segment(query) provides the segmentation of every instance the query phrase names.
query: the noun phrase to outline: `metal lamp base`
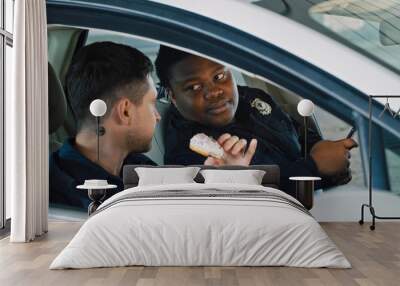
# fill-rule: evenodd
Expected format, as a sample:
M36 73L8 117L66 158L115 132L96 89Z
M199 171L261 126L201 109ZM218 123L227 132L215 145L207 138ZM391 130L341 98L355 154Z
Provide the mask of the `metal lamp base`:
M106 190L104 189L88 189L88 196L92 201L88 207L88 214L89 216L96 211L104 199L106 195Z

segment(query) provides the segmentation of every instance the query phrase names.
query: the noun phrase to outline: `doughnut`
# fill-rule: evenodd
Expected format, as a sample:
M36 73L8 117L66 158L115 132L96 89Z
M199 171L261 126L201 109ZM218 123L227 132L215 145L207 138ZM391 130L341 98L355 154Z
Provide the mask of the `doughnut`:
M223 149L216 140L211 137L210 137L203 133L198 133L192 137L190 141L189 148L193 151L201 155L206 157L210 156L215 158L220 159L222 158L224 154L224 150Z

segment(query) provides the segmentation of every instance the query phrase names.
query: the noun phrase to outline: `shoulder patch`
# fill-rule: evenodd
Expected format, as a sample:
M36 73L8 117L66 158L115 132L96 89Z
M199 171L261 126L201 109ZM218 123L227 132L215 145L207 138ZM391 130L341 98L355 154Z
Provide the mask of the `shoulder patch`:
M258 98L254 98L250 103L250 104L252 108L256 108L260 114L261 114L264 116L271 114L272 110L271 105L266 102Z

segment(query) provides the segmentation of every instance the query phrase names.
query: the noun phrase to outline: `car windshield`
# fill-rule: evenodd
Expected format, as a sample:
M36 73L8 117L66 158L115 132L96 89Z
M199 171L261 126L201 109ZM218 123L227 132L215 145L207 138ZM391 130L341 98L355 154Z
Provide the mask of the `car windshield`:
M250 2L255 5L275 12L290 18L324 34L358 51L379 62L394 71L400 74L400 0L330 0L326 1L320 0L256 0Z

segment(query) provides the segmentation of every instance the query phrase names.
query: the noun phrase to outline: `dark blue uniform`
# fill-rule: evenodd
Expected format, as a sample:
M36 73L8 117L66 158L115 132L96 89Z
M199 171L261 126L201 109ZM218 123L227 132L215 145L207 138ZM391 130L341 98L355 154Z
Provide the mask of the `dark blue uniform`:
M234 120L229 124L221 128L206 126L184 119L177 109L173 106L167 122L165 164L180 164L187 165L204 163L205 158L189 149L190 138L197 133L204 133L216 139L225 132L246 139L249 143L252 138L256 138L258 142L256 152L251 162L252 165L273 164L279 164L281 172L281 189L294 196L295 190L295 184L287 179L291 176L320 176L315 163L311 157L304 159L300 142L305 142L297 133L299 125L284 112L271 97L262 90L246 87L238 87L239 93L239 104ZM322 139L319 134L310 129L307 134L308 150L317 142ZM316 188L323 186L318 182Z
M90 202L86 190L82 190L76 189L76 186L83 184L85 179L103 179L107 180L109 184L117 185L117 189L107 190L107 198L124 189L122 178L122 168L119 176L114 176L98 165L83 156L74 146L75 139L71 138L66 141L60 149L50 155L49 168L50 203L62 204L87 209ZM157 165L152 160L141 154L129 154L122 165L131 164Z

